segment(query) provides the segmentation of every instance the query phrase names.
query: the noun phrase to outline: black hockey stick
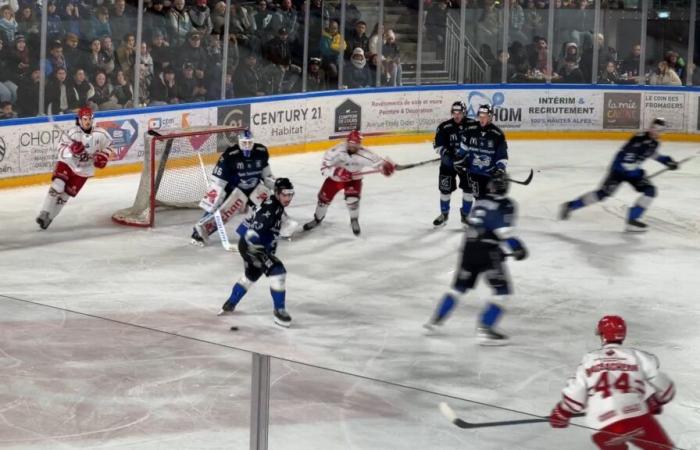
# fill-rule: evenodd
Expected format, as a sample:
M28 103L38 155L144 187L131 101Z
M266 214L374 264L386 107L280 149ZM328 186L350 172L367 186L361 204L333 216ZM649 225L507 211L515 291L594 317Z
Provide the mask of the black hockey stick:
M516 180L509 177L508 180L511 182L518 184L525 185L529 185L533 178L534 174L533 170L531 169L529 174L527 178L525 180L519 181L521 180Z
M452 408L446 402L440 402L439 408L443 415L455 425L460 428L467 429L491 427L514 425L549 422L549 417L538 417L527 419L508 420L504 421L482 422L475 423L466 421L458 417ZM581 417L585 414L573 414L572 417Z
M440 161L440 157L432 159L423 161L415 163L405 164L396 164L395 169L397 171L409 169L411 168L420 166Z
M655 177L667 171L670 171L671 169L667 167L664 168L659 170L646 177L648 179L654 178ZM695 154L677 161L677 163L679 167L686 162L700 155L700 154Z

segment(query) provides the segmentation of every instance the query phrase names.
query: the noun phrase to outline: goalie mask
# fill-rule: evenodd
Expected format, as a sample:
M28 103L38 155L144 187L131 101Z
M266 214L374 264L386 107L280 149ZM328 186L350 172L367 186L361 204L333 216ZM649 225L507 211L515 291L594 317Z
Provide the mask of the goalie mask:
M254 144L253 138L252 134L250 130L244 130L238 137L238 145L242 152L244 157L250 157Z
M93 123L92 124L94 115L92 109L89 107L85 106L80 108L77 115L76 120L76 125L80 126L81 129L86 133L90 133L92 129Z

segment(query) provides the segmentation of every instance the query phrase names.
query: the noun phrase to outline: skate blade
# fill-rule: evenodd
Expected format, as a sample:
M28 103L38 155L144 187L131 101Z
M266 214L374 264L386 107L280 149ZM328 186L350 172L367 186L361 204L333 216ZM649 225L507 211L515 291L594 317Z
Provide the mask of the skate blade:
M644 233L648 231L648 228L630 227L629 226L625 228L625 232L634 233Z
M228 316L233 315L234 311L228 311L221 309L217 314L217 316Z
M291 321L287 322L282 321L276 318L275 317L274 321L277 325L285 328L289 328L291 324Z
M202 248L206 246L205 245L204 242L199 241L195 239L191 239L190 242L191 245Z
M487 337L481 336L477 336L477 338L479 345L484 346L503 346L508 344L509 343L509 339L508 338L502 339L492 339Z

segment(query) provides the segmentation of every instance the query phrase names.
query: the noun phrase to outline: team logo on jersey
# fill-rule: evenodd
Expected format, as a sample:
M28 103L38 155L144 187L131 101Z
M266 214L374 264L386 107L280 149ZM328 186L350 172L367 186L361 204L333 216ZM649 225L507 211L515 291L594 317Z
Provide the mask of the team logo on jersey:
M235 164L237 165L236 166L237 170L242 171L245 169L245 164L243 162L239 162Z
M475 156L473 160L473 165L479 168L484 168L489 166L491 162L491 158L489 156L485 155L475 155Z

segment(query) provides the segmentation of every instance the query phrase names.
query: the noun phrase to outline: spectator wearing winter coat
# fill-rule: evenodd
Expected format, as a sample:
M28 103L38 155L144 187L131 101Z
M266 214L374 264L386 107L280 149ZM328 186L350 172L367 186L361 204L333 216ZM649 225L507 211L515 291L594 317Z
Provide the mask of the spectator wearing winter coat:
M129 78L133 77L135 61L135 53L136 37L131 33L127 33L123 38L119 47L115 53L116 62L119 69L123 71Z
M299 26L298 14L293 5L291 0L282 0L279 8L276 13L279 17L280 24L280 28L283 28L287 30L289 37L289 41L292 43L296 42L300 37L298 34Z
M88 100L88 105L94 110L108 110L119 109L120 107L116 100L113 93L113 87L109 81L105 71L98 71L94 77L94 81L93 85L94 93Z
M67 37L69 33L77 37L81 36L81 21L79 9L73 2L69 1L63 5L63 11L60 13L63 25L64 31Z
M15 84L19 85L20 82L29 76L30 58L30 52L25 39L23 35L17 34L13 46L7 53L8 76Z
M202 44L202 35L195 30L194 30L187 34L187 39L178 52L176 72L180 69L187 63L193 64L194 69L205 70L206 72L209 59L206 50Z
M220 0L215 3L212 11L211 12L212 34L216 34L221 36L224 35L225 26L226 20L226 3Z
M38 115L39 111L39 102L40 84L41 72L39 67L32 67L29 72L29 77L21 81L18 86L17 95L17 110L20 117L34 117Z
M275 64L279 64L285 60L291 60L291 45L289 41L289 36L287 31L285 28L281 28L276 37L264 44L263 49L263 54L267 60Z
M60 42L53 42L50 46L49 53L45 62L45 74L48 76L52 75L56 69L61 68L66 69L67 67L65 59L63 53L63 47Z
M308 64L307 87L307 92L323 91L328 90L326 81L325 74L321 68L321 59L317 57L311 57Z
M77 35L71 32L65 34L63 49L63 55L65 59L67 69L69 70L69 73L73 73L76 68L81 65L84 58L84 51L78 49L79 39Z
M273 95L299 92L301 69L297 66L291 65L288 59L276 64L270 64L263 69L260 77L265 95Z
M160 31L155 31L152 37L150 51L154 64L154 74L160 74L164 68L172 64L172 56L171 49L165 39L165 35L161 34Z
M650 76L649 84L654 85L664 85L681 86L682 84L681 80L674 70L670 68L665 60L663 60L658 63L656 71Z
M124 39L127 34L135 30L135 15L130 13L130 11L126 9L126 0L115 0L110 16L109 20L112 32L112 37L120 44L118 41Z
M168 41L171 47L177 48L183 45L186 41L188 33L193 30L193 26L190 17L185 8L185 0L174 0L170 9L168 12L169 26L169 37Z
M89 99L93 97L95 93L94 87L88 80L86 76L85 72L82 68L78 68L74 70L72 82L73 87L75 90L77 95L78 105L82 106L87 105Z
M116 69L114 77L114 89L113 94L121 108L131 108L133 104L133 90L132 85L126 73L120 69Z
M213 27L211 17L211 11L207 5L207 0L196 0L195 5L188 10L191 22L194 29L204 36L211 34Z
M365 21L357 21L352 29L346 31L346 38L347 44L345 52L345 55L347 59L351 58L355 48L361 48L366 55L369 51L369 39L366 33L367 27Z
M50 114L63 114L71 112L80 107L76 91L67 80L67 73L65 68L59 67L54 72L52 76L48 80L46 84L45 99L45 111Z
M264 95L257 66L257 59L255 55L251 53L246 58L243 64L238 67L234 75L234 91L237 98L241 98L254 97Z
M151 41L156 33L158 33L165 38L168 34L169 24L167 13L164 7L164 0L151 0L151 6L144 12L144 32L146 40Z
M96 9L94 16L90 18L90 23L88 37L90 40L103 38L105 36L112 36L112 32L111 25L109 21L109 14L107 8L103 6L101 6Z
M150 106L154 106L180 103L180 100L177 95L178 88L174 70L172 67L168 66L163 69L161 74L155 77L150 92Z
M251 17L253 21L254 30L256 35L261 42L264 43L274 38L277 30L274 25L280 26L275 20L275 14L267 9L267 0L258 0L256 4L257 6L256 11L252 13Z
M9 5L5 5L0 8L0 36L7 44L12 44L18 31L18 25L15 19L13 10Z
M346 46L346 42L339 32L339 25L337 21L331 20L327 29L323 33L320 45L320 51L322 60L322 64L324 69L331 80L337 79L339 59L345 50Z
M101 51L104 62L101 67L103 68L108 75L112 75L115 69L115 51L114 51L112 38L109 36L104 36L101 40Z
M21 8L17 17L18 33L23 35L31 42L38 41L40 29L40 25L39 21L36 17L34 9L31 5L23 5Z
M358 47L353 50L351 59L349 64L345 64L344 67L343 82L346 87L352 89L369 87L374 84L374 80L372 80L370 71L367 65L363 49Z
M49 0L47 4L47 35L48 41L62 40L65 32L63 28L63 24L60 16L57 10L56 4L54 0Z

